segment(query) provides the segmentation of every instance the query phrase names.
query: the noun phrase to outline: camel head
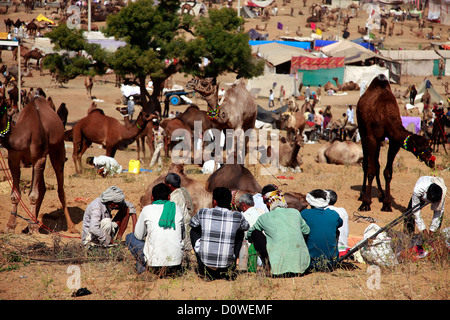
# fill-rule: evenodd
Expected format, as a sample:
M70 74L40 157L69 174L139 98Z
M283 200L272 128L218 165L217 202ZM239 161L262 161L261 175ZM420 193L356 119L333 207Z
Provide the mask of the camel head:
M217 86L214 78L210 78L198 79L195 78L191 80L186 84L186 88L194 90L198 92L203 96L208 96L214 94Z
M409 151L413 153L417 157L419 161L423 161L427 166L433 169L435 166L435 162L436 158L432 155L431 150L431 141L420 135L412 134L405 138L403 145L404 149Z

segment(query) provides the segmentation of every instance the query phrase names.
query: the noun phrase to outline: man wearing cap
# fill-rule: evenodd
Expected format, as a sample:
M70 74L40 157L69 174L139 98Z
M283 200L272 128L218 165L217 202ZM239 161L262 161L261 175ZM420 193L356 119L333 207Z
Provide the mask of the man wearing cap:
M310 209L305 209L301 211L301 215L310 229L307 245L311 259L310 271L332 271L334 268L339 256L337 237L338 239L338 229L343 225L343 221L336 211L326 208L330 200L329 194L325 190L317 189L310 192L306 195L306 200L311 207Z
M426 235L432 234L439 230L443 218L445 203L445 197L447 190L443 179L439 177L429 176L422 176L417 181L414 187L412 196L408 206L407 210L419 204L423 204L427 201L431 202L431 208L433 211L433 217L428 231L422 217L420 210L415 211L413 215L406 219L404 225L404 232L413 235L416 225L420 232L422 232Z
M107 246L114 243L114 237L117 232L116 240L120 240L127 227L130 215L131 216L134 230L137 221L136 214L136 210L134 206L131 202L125 200L125 196L120 188L116 186L111 186L89 204L86 209L83 218L83 224L81 240L83 245L94 245ZM119 210L113 219L111 210Z

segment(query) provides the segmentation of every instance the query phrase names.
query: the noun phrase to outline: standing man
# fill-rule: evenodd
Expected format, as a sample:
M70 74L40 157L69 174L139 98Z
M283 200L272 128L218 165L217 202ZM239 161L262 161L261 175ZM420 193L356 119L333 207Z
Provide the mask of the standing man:
M130 121L132 121L134 112L134 108L135 104L134 101L134 97L132 96L130 96L127 103L127 111L129 118Z
M168 95L166 95L164 101L164 108L163 117L167 118L168 117L169 117L170 100Z
M412 196L407 209L408 210L418 204L423 204L427 201L431 202L431 208L433 211L433 217L428 231L422 217L420 209L406 219L404 225L404 233L413 234L416 225L420 232L422 232L426 235L432 234L439 230L443 219L445 203L445 197L447 189L443 179L439 177L427 176L422 176L417 181L414 187Z
M219 279L223 279L234 280L234 272L236 268L236 260L243 242L244 232L249 229L249 224L241 212L231 210L232 195L230 190L226 188L220 187L213 190L212 208L208 208L200 209L195 216L191 218L190 224L191 228L191 241L197 256L198 267L198 271L201 276L207 276L210 280Z
M163 128L159 125L159 121L157 119L153 119L152 125L153 135L154 152L150 163L150 167L153 167L158 161L158 171L161 171L162 163L162 161L161 152L164 147L164 140L165 132Z
M134 206L131 202L125 200L125 196L120 188L116 186L111 186L89 204L86 209L83 218L83 224L81 240L83 245L93 245L108 246L114 244L114 237L117 232L116 240L120 240L127 227L130 215L131 216L134 230L136 225L136 210ZM112 218L111 210L118 210L117 214Z
M181 266L183 254L184 240L185 234L183 216L180 208L171 201L169 201L171 191L169 187L163 183L154 186L152 190L152 204L145 206L142 211L137 222L134 233L130 233L126 237L127 246L136 259L136 271L141 274L148 267L162 275L171 274L181 271Z
M272 89L270 89L269 100L269 102L268 107L270 108L275 106L274 101L274 94Z
M347 110L346 111L346 115L348 119L348 123L354 124L354 113L352 105L349 105Z

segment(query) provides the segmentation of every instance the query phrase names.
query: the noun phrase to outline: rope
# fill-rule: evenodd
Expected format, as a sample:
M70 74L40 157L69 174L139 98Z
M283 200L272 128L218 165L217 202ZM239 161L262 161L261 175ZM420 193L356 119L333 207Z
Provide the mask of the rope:
M10 213L27 221L38 225L50 233L57 235L64 238L82 238L79 236L71 236L63 235L48 227L37 219L28 208L23 201L21 196L18 190L14 186L12 180L13 180L9 169L6 163L2 152L0 152L1 155L0 164L7 177L7 180L12 190L18 199L21 206L28 215L30 219L25 218L20 215L16 213Z

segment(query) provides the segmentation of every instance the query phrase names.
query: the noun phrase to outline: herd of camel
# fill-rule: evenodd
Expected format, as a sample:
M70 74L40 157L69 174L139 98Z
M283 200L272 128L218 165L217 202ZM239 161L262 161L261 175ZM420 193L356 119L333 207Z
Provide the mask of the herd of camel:
M39 213L46 190L44 178L44 171L48 157L56 174L58 195L67 222L68 232L78 233L68 211L64 189L65 140L72 141L74 147L72 156L77 173L82 172L82 155L94 143L103 145L107 156L114 157L118 148L124 143L136 140L139 160L141 147L145 158L145 138L151 150L153 132L148 124L158 116L141 111L134 122L125 116L123 125L116 119L108 116L93 103L86 116L78 121L69 131L65 129L68 112L64 103L58 109L42 90L30 91L23 100L25 105L20 111L5 95L6 83L0 94L0 143L8 152L8 163L13 183L11 216L7 224L7 232L13 232L17 224L17 213L21 198L19 186L21 163L33 168L31 188L29 196L31 214L36 220L28 226L30 232L37 231L40 225ZM383 203L382 211L391 211L390 182L392 178L392 165L399 148L405 148L428 166L435 167L428 140L419 135L412 134L403 127L397 103L386 77L379 75L374 79L358 102L356 112L362 148L362 162L364 174L360 211L371 211L371 187L375 177L379 192L379 198ZM221 101L218 95L219 85L211 78L201 79L195 78L188 82L186 87L195 91L207 102L208 110L202 110L193 104L177 117L163 120L161 124L166 134L165 145L166 155L170 155L172 133L181 127L190 138L183 140L191 145L196 120L201 122L203 132L209 129L230 129L247 131L254 128L257 114L257 105L252 96L247 90L243 79L237 80L226 92ZM181 176L183 185L191 192L195 209L210 205L211 192L215 187L222 186L238 192L248 191L254 193L261 192L261 187L248 169L242 164L224 164L209 177L205 187L185 175L181 164L171 164L169 171L176 172ZM294 132L293 138L280 139L278 151L264 145L271 159L278 158L279 167L298 169L302 163L299 151L303 144L302 132L305 127L305 106L298 108L284 121L286 130ZM317 158L326 158L327 162L344 163L359 161L361 152L352 148L352 143L337 141L321 151ZM387 164L384 171L385 187L381 187L378 158L381 144L387 135L390 140ZM307 206L305 195L288 191L286 198L288 205L301 211ZM338 79L334 79L336 86L329 82L323 88L338 91L359 90L357 83L339 83ZM30 50L24 47L20 50L26 66L31 59L35 59L38 67L42 53L37 50ZM141 208L150 202L151 187L164 178L163 174L153 182L141 198ZM3 71L7 83L11 77L18 79L12 68ZM85 86L89 96L92 89L93 78L86 78ZM68 19L65 8L61 6L62 19ZM355 160L350 160L352 151L356 154ZM320 15L315 7L312 11ZM66 7L69 2L62 2Z
M3 88L0 99L0 142L8 151L8 163L13 183L11 216L7 224L7 232L13 232L17 224L16 217L20 196L19 186L21 163L33 168L31 188L29 196L32 216L37 219L28 226L28 231L33 232L39 228L39 212L46 190L44 178L44 170L48 156L55 172L58 186L58 194L67 222L68 232L77 233L67 209L64 188L64 166L66 158L64 140L73 141L73 159L77 172L82 172L81 157L88 147L93 143L104 145L106 155L113 157L120 144L127 140L138 140L146 130L147 137L153 133L147 124L159 115L141 111L135 122L126 117L124 126L117 120L107 115L93 103L86 116L78 121L70 130L64 129L68 113L64 103L57 110L49 96L48 99L42 89L28 93L26 106L19 112L11 106ZM391 206L390 182L392 178L392 165L396 154L401 147L412 153L429 167L434 167L434 157L429 146L429 140L420 135L412 134L403 127L396 99L391 90L388 79L382 74L374 79L358 102L356 112L363 154L363 186L360 199L362 203L359 209L363 211L370 211L372 182L375 177L379 191L379 198L383 203L382 211L392 211ZM202 110L192 104L180 116L163 120L160 125L165 129L167 137L166 142L170 143L173 130L183 128L191 134L195 127L195 121L201 121L203 131L214 128L221 130L225 129L246 130L254 128L257 114L257 106L251 94L246 90L244 79L239 79L228 89L219 105L218 90L219 85L211 78L205 79L192 79L186 86L198 92L207 103L208 111ZM243 164L224 164L209 177L205 187L184 174L183 164L171 164L169 171L176 172L182 177L182 183L191 193L194 205L197 209L210 204L211 192L215 187L222 186L238 192L261 192L261 187L248 169ZM278 152L279 166L294 168L301 164L299 153L303 141L301 131L304 127L304 109L300 108L289 117L303 118L303 124L295 128L294 139L281 140L279 150L272 150L272 154ZM384 191L380 183L378 158L381 144L387 135L390 139L387 164L383 173L385 180ZM301 210L307 206L305 196L299 193L289 192L287 196L288 205ZM141 198L141 208L150 202L151 187L166 175L162 175L150 186ZM344 145L338 151L345 155L345 149L349 142L335 141Z

